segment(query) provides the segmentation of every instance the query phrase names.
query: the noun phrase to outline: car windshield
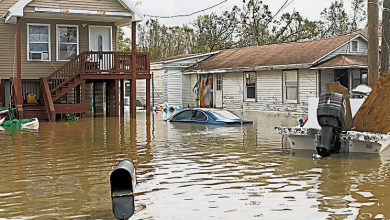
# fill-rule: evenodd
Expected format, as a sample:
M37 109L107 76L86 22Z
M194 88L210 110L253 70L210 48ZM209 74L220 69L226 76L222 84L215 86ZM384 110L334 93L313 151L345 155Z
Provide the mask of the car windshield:
M231 112L230 112L226 110L211 110L210 113L214 116L216 120L240 120L240 118L236 115Z

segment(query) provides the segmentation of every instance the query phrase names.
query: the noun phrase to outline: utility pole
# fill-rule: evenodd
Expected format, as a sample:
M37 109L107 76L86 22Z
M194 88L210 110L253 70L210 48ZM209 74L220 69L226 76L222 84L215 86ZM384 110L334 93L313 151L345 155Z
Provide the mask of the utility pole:
M389 67L390 57L389 57L390 39L390 0L383 0L382 25L382 33L381 54L381 66L380 75L389 74Z
M378 79L379 66L379 37L378 32L379 32L378 28L379 24L379 5L378 0L368 0L368 83L371 88L375 86Z

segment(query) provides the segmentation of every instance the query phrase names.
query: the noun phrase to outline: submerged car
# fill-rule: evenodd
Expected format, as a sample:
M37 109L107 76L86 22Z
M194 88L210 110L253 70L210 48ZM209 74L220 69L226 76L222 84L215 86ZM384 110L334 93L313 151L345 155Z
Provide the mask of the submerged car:
M247 124L251 124L254 122L241 119L240 117L229 111L221 109L207 109L198 108L194 109L186 109L175 114L171 116L168 120L170 122L191 123L198 124L221 125L236 125Z

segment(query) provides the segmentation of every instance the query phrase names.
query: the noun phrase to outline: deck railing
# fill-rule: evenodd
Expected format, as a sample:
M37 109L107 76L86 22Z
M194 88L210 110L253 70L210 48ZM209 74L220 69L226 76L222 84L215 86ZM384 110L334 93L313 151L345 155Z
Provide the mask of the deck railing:
M80 74L130 74L132 70L132 52L96 52L90 51L88 52L84 52L75 57L63 66L57 70L47 77L50 89L52 91L58 88L68 80ZM136 64L137 74L145 74L150 72L150 59L148 54L140 52L141 53L136 53Z

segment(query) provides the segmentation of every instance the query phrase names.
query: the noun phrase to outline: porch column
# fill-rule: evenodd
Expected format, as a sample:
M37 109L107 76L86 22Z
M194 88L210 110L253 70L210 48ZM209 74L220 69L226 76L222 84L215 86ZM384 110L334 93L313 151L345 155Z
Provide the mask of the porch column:
M124 108L125 102L124 104L125 100L124 102L125 98L125 85L124 80L120 80L120 116L123 117L124 117Z
M21 58L22 60L21 51L21 40L22 22L20 17L17 17L16 26L16 78L14 82L15 93L16 101L16 109L18 113L18 118L23 118L23 106L22 87L22 76L21 78L22 71Z
M120 115L120 97L119 93L120 95L119 88L120 80L115 80L115 96L114 94L115 98L115 117L119 117Z
M0 79L0 106L2 106L6 107L5 104L5 86L4 88L5 81L2 79Z
M150 86L150 79L146 79L146 115L148 118L151 114L151 104L150 99L151 95Z
M132 65L131 72L131 76L132 74L131 81L131 87L130 110L130 117L132 118L136 118L136 82L137 78L136 65L136 49L137 51L136 44L136 26L137 24L134 20L132 23L132 52L131 67Z
M84 79L83 78L82 83L80 88L81 90L81 103L84 110L85 108L84 113L80 113L80 116L84 116L85 113L87 108L86 93L86 80Z

